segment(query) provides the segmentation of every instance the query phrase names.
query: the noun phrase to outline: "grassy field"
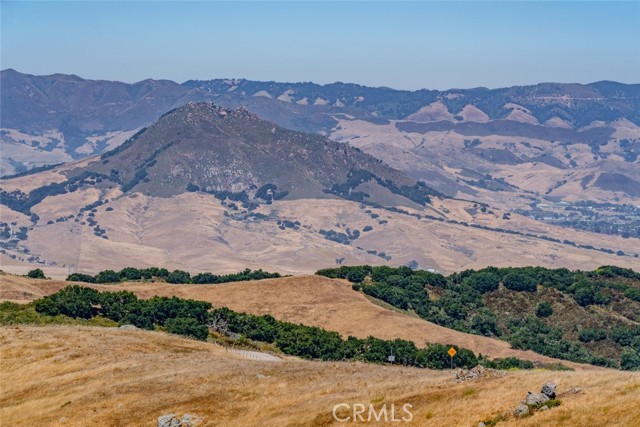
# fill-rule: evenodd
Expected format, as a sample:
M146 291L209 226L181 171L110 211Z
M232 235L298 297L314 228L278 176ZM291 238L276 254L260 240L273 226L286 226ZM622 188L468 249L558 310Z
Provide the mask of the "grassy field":
M457 383L453 371L435 371L354 363L311 362L288 358L281 362L262 362L244 359L217 346L162 333L79 326L53 326L41 327L16 326L0 328L0 354L2 362L0 381L0 419L4 426L154 426L159 415L191 413L201 417L203 426L309 426L386 425L390 423L338 423L332 416L333 405L361 403L375 407L410 404L413 420L409 423L391 423L406 426L476 426L481 421L511 412L528 391L537 391L545 381L556 380L559 392L580 386L585 392L563 398L561 406L518 421L509 415L499 426L639 426L640 374L612 371L549 372L540 370L506 372L496 377Z

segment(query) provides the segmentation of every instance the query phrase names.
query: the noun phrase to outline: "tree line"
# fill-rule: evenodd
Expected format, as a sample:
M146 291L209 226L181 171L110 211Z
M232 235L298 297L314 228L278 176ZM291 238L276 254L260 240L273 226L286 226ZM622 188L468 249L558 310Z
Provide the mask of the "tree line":
M447 352L453 346L457 352L454 361L455 366L469 368L481 363L500 369L506 369L515 367L527 369L534 366L530 362L514 358L489 360L481 355L477 356L471 350L453 345L430 343L419 349L413 342L399 339L383 340L371 336L363 339L351 337L344 339L337 333L320 328L280 321L268 315L258 316L235 312L227 308L213 309L211 303L175 297L155 297L144 300L129 291L101 292L75 284L34 302L36 312L46 316L65 316L73 318L90 319L100 316L121 324L131 324L139 328L150 330L160 330L200 340L207 340L210 328L224 334L272 344L286 354L311 359L330 361L360 361L372 363L387 363L390 355L395 356L395 363L410 366L434 369L449 369L451 360Z
M109 270L104 270L93 276L81 273L74 273L69 275L66 280L69 281L104 284L105 283L116 283L124 281L155 280L161 280L173 284L216 284L240 281L258 280L272 278L278 278L282 276L278 273L274 273L266 272L260 269L256 270L246 269L241 272L223 275L217 275L210 272L201 273L191 276L191 273L181 270L176 270L170 271L165 268L152 267L141 269L130 267L126 267L119 271Z

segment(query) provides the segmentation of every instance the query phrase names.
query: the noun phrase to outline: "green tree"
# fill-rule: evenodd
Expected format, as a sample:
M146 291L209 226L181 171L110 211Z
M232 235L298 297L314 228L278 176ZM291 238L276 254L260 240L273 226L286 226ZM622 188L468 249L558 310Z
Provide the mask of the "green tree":
M500 279L494 272L484 272L479 272L465 278L462 283L470 286L481 293L491 292L498 289Z
M537 280L530 275L526 274L522 272L514 272L506 275L503 279L503 285L508 289L515 291L520 291L535 292L537 289Z
M189 273L181 270L174 270L166 277L166 281L169 283L176 284L187 284L191 283L191 278Z
M193 318L188 318L178 317L176 318L168 319L165 323L165 330L170 333L182 335L204 341L208 336L208 330L207 326L203 325Z
M27 274L28 277L36 279L46 279L46 277L44 273L41 269L37 268L37 269L30 270Z
M537 304L535 312L536 316L541 318L545 318L551 316L553 313L553 309L551 304L547 301L542 301Z
M97 314L98 310L96 306L99 302L99 292L94 289L74 285L63 289L52 295L36 301L35 306L36 311L48 315L55 315L62 314L71 317L89 319L93 317Z
M106 270L99 272L97 276L95 278L96 283L114 283L118 282L122 279L121 278L120 274L112 270Z
M477 314L471 317L469 325L470 330L475 333L487 336L499 336L500 334L495 314L490 310L490 309L482 307L484 308L479 309Z

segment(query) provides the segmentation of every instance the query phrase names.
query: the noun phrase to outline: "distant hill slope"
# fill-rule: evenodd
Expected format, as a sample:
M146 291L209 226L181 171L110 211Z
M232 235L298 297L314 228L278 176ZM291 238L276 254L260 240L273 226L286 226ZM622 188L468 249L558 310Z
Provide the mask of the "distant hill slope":
M158 265L198 270L221 269L225 272L247 267L284 272L308 273L330 265L368 264L409 265L449 272L469 267L538 265L590 269L602 264L637 265L638 248L633 239L600 236L551 227L512 213L495 199L482 201L452 199L355 147L317 135L288 130L251 114L245 108L225 109L208 102L186 104L161 116L154 124L137 132L125 143L107 153L18 177L0 180L0 245L2 253L19 261L90 271L134 265ZM468 173L480 182L492 182L510 188L504 180L490 180ZM507 193L521 204L529 201L516 191Z
M5 370L0 378L3 393L0 399L0 420L11 420L14 426L55 425L64 420L64 425L83 427L89 425L147 426L156 424L158 417L171 413L198 415L206 425L265 426L328 426L334 424L331 408L340 403L358 403L402 407L406 402L412 405L413 425L426 427L434 425L476 425L501 413L510 413L529 391L537 391L544 382L551 380L557 382L559 394L579 386L584 393L562 397L562 406L516 421L520 427L568 425L604 425L614 427L632 427L640 415L636 394L640 381L638 375L612 371L553 372L536 370L513 372L476 381L454 382L454 373L356 363L335 363L288 360L278 363L244 360L213 345L157 332L80 327L20 327L0 328L0 352ZM512 419L499 424L513 425ZM152 395L153 399L140 398Z
M376 200L375 194L365 194L352 191L365 182L373 182L391 192L420 204L428 202L429 188L419 186L404 174L385 165L379 160L345 144L334 142L322 136L287 130L254 115L243 109L229 110L218 107L210 102L188 104L165 114L156 122L116 149L101 156L101 162L96 162L79 171L69 171L69 177L79 174L100 174L120 184L124 191L137 191L154 196L170 196L190 191L206 191L225 197L221 194L238 194L239 201L247 203L251 200L271 201L285 198L324 197L330 194L351 199Z
M291 129L317 133L329 134L338 123L338 116L344 115L380 124L402 119L435 121L442 120L480 122L503 119L539 124L539 132L545 127L566 127L578 129L596 122L606 124L622 118L640 126L640 85L629 85L613 82L600 82L587 85L548 83L490 90L485 88L467 89L402 91L388 88L375 88L345 83L330 84L262 82L239 79L192 80L181 84L170 81L149 79L133 84L109 81L83 79L73 75L34 76L8 69L2 71L0 76L3 89L1 96L2 136L7 159L3 162L3 175L50 163L101 153L122 143L130 132L150 124L166 111L192 101L213 101L224 107L233 108L244 106L266 119ZM424 114L425 109L432 110L435 104L444 114Z

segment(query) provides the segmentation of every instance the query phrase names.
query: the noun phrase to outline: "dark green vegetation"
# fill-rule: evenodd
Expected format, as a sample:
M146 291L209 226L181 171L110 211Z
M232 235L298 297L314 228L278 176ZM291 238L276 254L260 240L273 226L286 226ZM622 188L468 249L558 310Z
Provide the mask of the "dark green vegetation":
M169 283L176 284L216 284L241 281L256 280L281 277L280 273L272 273L266 272L260 269L254 271L247 269L241 272L224 275L217 275L209 272L201 273L191 276L188 272L180 270L175 270L171 272L164 268L153 267L141 269L127 267L117 272L113 270L105 270L100 272L95 276L79 273L74 273L68 276L66 280L71 281L102 284L105 283L114 283L126 281L151 280L163 280Z
M37 268L37 269L30 270L27 274L27 275L29 278L40 279L46 279L46 277L44 273L41 269Z
M269 315L259 316L234 312L225 307L211 311L211 315L215 320L215 324L221 324L231 332L256 341L272 343L287 354L310 359L331 360L357 360L375 363L385 363L392 353L397 364L435 369L449 369L451 362L450 357L446 354L451 345L430 344L419 350L413 342L399 339L393 340L383 340L372 337L361 339L350 336L344 341L338 333L319 328L279 321ZM480 359L470 350L454 346L458 352L454 361L457 367L472 367L477 365Z
M279 321L269 315L257 316L235 312L227 308L212 309L211 303L173 297L155 297L145 300L139 299L130 291L108 292L99 292L95 289L73 285L24 306L8 302L0 304L0 326L25 323L42 325L51 324L77 324L101 326L111 326L130 324L139 328L151 330L157 329L205 341L209 335L209 327L226 336L234 336L241 341L251 340L272 344L284 353L309 359L330 360L355 360L376 363L386 363L390 355L394 355L396 364L435 369L448 369L451 365L451 359L447 353L451 345L432 343L423 348L417 348L413 342L402 340L383 340L372 337L364 339L349 337L345 340L337 333L319 328ZM458 351L454 361L455 366L470 368L480 363L488 367L499 369L529 369L534 366L531 362L514 358L490 360L467 349L453 346Z
M488 336L494 336L510 342L514 348L530 350L552 357L628 370L640 370L640 274L632 270L611 266L603 266L591 272L547 269L542 267L504 268L489 267L478 271L468 270L448 276L402 267L398 268L361 266L344 267L322 270L318 274L334 278L344 278L354 283L353 288L401 309L412 311L426 320L461 331Z

